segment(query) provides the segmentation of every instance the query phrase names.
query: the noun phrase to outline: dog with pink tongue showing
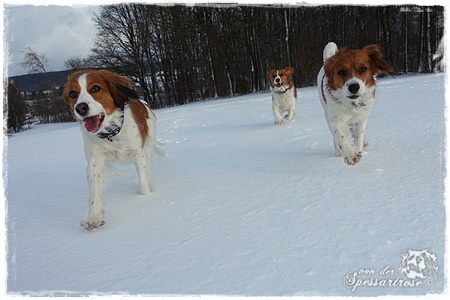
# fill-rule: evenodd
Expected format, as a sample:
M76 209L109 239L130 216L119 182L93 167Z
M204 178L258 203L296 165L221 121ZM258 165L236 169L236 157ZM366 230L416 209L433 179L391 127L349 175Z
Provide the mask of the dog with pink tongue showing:
M119 75L105 70L81 70L69 75L63 91L63 97L65 102L70 105L71 110L76 120L79 124L83 135L85 152L88 164L87 173L89 188L89 211L88 218L82 222L82 226L89 230L105 225L102 195L104 174L105 168L109 166L114 162L134 162L139 178L139 194L147 194L151 192L150 177L150 165L153 154L164 154L155 145L156 118L147 103L139 100L133 85L128 78Z

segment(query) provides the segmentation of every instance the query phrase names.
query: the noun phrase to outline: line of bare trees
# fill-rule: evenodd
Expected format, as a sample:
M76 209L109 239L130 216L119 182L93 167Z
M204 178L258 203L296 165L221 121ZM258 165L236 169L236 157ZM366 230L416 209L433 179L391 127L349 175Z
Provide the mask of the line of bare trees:
M439 45L443 35L444 14L441 6L293 6L289 7L228 5L190 6L179 5L165 6L138 4L120 4L101 7L100 14L93 16L99 30L92 55L87 61L91 66L105 67L132 77L140 86L143 97L155 108L182 104L207 98L224 97L267 90L266 69L293 65L296 69L294 76L297 87L314 85L315 77L322 62L322 49L327 42L334 41L340 46L355 48L374 43L380 44L388 61L394 66L397 73L420 72L435 72L441 64L432 55L439 52Z
M33 101L26 99L25 95L20 92L12 79L6 82L6 99L3 100L8 111L3 111L7 121L4 128L4 132L8 132L12 131L17 132L21 130L23 125L27 123L30 124L34 122L44 123L49 123L68 122L73 120L72 114L62 100L62 87L57 87L50 73L47 69L48 58L43 54L39 54L30 47L26 47L22 52L24 56L23 61L19 65L25 69L28 69L30 73L40 73L44 75L49 84L49 91L43 92L40 98Z
M30 106L30 114L34 117L38 119L40 123L49 123L68 122L74 119L62 100L62 87L58 87L47 69L48 58L43 54L39 54L30 47L26 47L23 52L24 58L20 64L22 68L27 69L32 73L40 73L44 74L50 88L42 99L36 100Z
M295 66L294 81L298 87L314 85L317 72L322 63L322 49L327 42L334 41L341 47L358 48L375 43L380 45L386 58L394 67L397 74L416 72L430 72L441 71L443 58L444 8L440 6L417 6L413 5L391 6L260 6L215 4L202 6L172 5L167 6L130 3L102 6L98 15L93 15L98 31L91 55L87 57L72 57L65 62L68 69L92 68L106 68L130 77L137 83L141 96L155 108L178 105L210 98L225 97L267 90L266 70L288 66ZM26 49L24 57L33 59L22 63L32 71L45 72L46 57L33 53L32 49ZM60 121L71 119L69 110L63 106L57 114ZM54 95L59 96L55 87Z

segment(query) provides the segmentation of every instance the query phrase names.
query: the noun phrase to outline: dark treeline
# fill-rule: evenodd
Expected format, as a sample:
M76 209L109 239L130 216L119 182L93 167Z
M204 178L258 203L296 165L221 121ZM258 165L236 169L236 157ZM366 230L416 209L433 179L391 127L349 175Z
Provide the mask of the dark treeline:
M322 52L326 42L333 41L340 47L359 48L369 44L379 44L387 60L395 67L396 73L436 71L439 64L432 56L438 52L443 33L444 8L439 6L299 6L286 7L266 6L239 6L235 5L185 6L181 5L167 6L136 4L122 4L101 7L100 13L94 17L99 30L91 59L91 66L106 67L131 77L140 85L142 95L155 108L182 104L208 98L232 96L238 94L267 90L266 69L279 68L290 65L295 67L294 79L297 87L314 85L316 75L322 63Z

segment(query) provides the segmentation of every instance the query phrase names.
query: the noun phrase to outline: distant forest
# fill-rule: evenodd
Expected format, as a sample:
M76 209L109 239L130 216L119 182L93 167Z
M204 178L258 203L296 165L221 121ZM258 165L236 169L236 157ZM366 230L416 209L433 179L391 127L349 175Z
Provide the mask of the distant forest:
M266 70L294 66L294 81L297 87L315 85L315 78L322 64L323 47L332 40L340 47L361 48L370 44L379 44L385 58L395 69L394 74L440 72L443 66L444 7L408 5L396 6L332 6L328 5L316 6L307 5L291 6L257 6L232 4L186 5L153 5L132 3L101 6L99 14L93 16L98 32L89 57L71 57L66 62L67 69L106 68L131 78L137 85L140 95L155 108L169 107L206 99L231 96L269 90ZM45 74L42 82L28 82L31 77L15 78L15 86L7 90L24 92L40 85L42 90L50 83L54 83L52 100L40 109L37 104L30 112L54 110L53 115L38 117L45 122L59 122L71 120L68 107L59 105L61 101L60 89L65 77L65 72ZM22 120L15 114L10 120ZM10 99L21 98L19 94Z
M54 87L51 85L56 84L57 89L62 86L63 86L66 80L67 76L70 71L58 71L54 72L50 72L49 74L53 81L49 81L46 75L41 73L22 75L10 77L13 81L15 85L20 92L30 93L34 93L47 90L52 90Z
M314 85L316 75L322 63L322 51L327 42L334 41L339 47L360 48L369 44L379 44L387 61L393 65L396 73L423 72L439 71L439 59L434 59L433 55L444 49L441 43L444 31L444 7L437 6L253 6L212 4L208 6L185 6L181 5L167 6L136 4L121 4L101 7L100 13L93 17L99 30L92 54L84 63L96 67L106 67L131 77L139 84L143 97L155 108L182 104L208 98L223 97L267 90L266 69L281 68L289 65L295 68L294 78L297 87Z

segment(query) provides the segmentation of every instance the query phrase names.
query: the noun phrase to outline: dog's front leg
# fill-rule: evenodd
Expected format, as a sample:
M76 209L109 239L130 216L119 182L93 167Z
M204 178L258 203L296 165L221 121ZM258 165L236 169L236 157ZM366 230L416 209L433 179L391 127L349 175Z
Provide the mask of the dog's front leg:
M275 119L275 123L276 125L280 125L283 124L283 119L279 110L274 104L273 106L273 112Z
M294 119L296 115L296 110L295 105L294 105L289 108L288 116L287 114L286 119L290 121L294 120Z
M341 150L344 156L345 162L350 165L353 165L359 161L361 157L361 152L357 151L353 145L349 142L346 136L345 124L333 124L332 127L333 127L332 132L336 149L337 150Z
M87 176L89 188L89 211L88 218L81 223L83 227L88 230L94 229L100 227L104 225L104 213L102 197L103 183L103 171L105 162L98 156L92 155L88 157Z
M149 183L150 169L150 160L146 160L146 155L143 150L142 153L138 154L135 161L135 166L138 174L139 180L139 194L143 195L147 194L151 192L151 188Z
M361 153L362 152L364 147L365 147L369 144L368 143L365 139L365 131L367 123L367 121L360 121L356 123L355 122L354 126L351 131L354 139L355 146L357 151Z

